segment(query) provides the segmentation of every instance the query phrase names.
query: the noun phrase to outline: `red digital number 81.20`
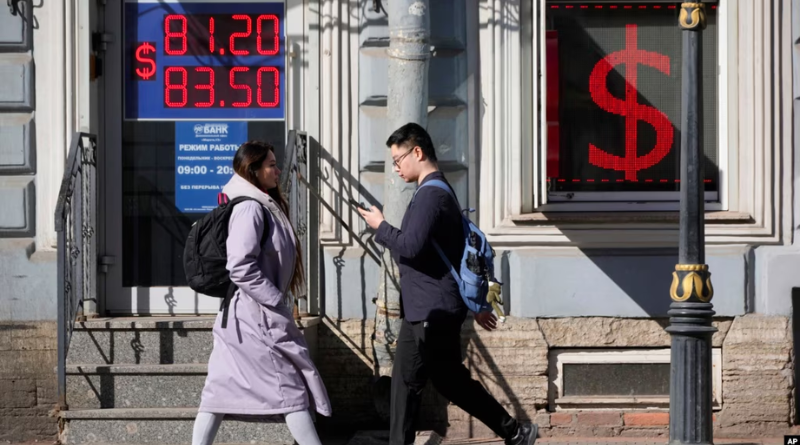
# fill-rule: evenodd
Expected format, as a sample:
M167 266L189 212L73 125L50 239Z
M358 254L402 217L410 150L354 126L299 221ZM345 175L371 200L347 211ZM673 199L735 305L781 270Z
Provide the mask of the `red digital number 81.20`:
M256 18L256 49L259 55L271 56L279 53L280 45L280 22L278 16L273 14L262 14ZM173 56L185 55L187 51L187 17L180 14L170 14L165 17L163 28L164 32L164 47L167 54ZM250 55L250 51L246 49L236 49L236 39L249 38L252 34L252 20L250 16L245 14L234 14L231 19L243 22L244 31L231 33L229 40L229 50L232 55ZM208 21L209 43L209 52L214 55L215 49L215 19L211 16ZM264 49L263 35L271 36L272 43ZM181 29L177 31L172 30L173 22L177 22Z

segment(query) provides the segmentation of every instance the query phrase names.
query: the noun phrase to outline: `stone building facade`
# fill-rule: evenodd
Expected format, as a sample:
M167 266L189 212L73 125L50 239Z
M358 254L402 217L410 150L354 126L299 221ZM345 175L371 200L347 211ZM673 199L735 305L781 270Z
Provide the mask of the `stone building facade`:
M671 340L666 332L671 274L677 261L677 198L674 156L656 177L642 176L643 184L603 189L604 180L625 183L625 172L591 173L588 144L569 157L569 137L556 128L577 122L549 112L555 105L579 114L591 96L589 83L574 81L593 67L568 64L574 58L553 57L553 48L591 36L600 50L573 60L600 59L634 45L669 57L671 74L640 66L638 105L655 108L672 120L667 132L679 134L672 91L679 82L674 2L515 0L431 0L431 46L428 122L442 167L464 205L477 209L474 216L497 250L508 320L495 332L484 332L468 320L463 331L465 364L513 414L538 421L544 436L667 437L668 413L663 387ZM122 100L130 50L122 30L128 1L19 2L17 15L0 8L0 332L0 440L45 440L69 429L80 438L79 420L138 427L109 431L108 439L144 440L150 420L186 431L190 407L167 406L162 418L127 422L135 415L113 396L115 374L185 376L187 394L196 391L208 349L196 347L211 326L207 319L188 331L180 326L189 317L214 315L219 302L190 292L181 278L180 256L191 219L175 203L175 126L170 122L126 119ZM714 421L716 437L778 436L797 429L794 307L800 282L798 163L796 155L800 130L800 0L721 0L709 3L707 90L714 124L708 130L707 155L711 169L706 221L707 262L713 275L716 334L713 341ZM348 203L350 197L373 204L383 202L387 128L388 19L378 0L285 0L283 4L287 107L282 120L249 122L249 136L268 139L280 147L288 130L302 130L312 145L308 175L326 206L310 195L307 256L310 277L306 325L332 399L338 425L372 429L383 424L374 392L373 336L379 267L333 214L341 218L368 244L369 236ZM72 352L70 388L79 389L86 405L55 414L57 254L54 213L69 145L76 130L98 135L97 300L85 307L94 324L83 328ZM489 431L429 390L425 403L426 426L454 437L485 437ZM620 133L601 134L586 117L585 133L622 148ZM626 74L619 68L610 94L624 96ZM655 144L660 137L647 125L637 132ZM90 394L85 386L95 378L110 383ZM608 34L597 34L597 17L609 19ZM94 374L80 369L89 357Z

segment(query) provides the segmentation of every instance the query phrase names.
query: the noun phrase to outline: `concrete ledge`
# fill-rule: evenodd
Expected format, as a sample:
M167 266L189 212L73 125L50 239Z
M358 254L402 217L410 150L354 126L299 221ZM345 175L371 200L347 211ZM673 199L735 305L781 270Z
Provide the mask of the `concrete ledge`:
M626 224L651 223L664 224L679 224L679 212L537 212L510 217L513 223L521 225L540 225L551 226L565 224L583 225L588 224L605 224L609 223ZM704 214L706 223L717 224L744 224L753 223L754 219L749 213L726 211L709 211Z
M141 317L93 319L76 324L70 346L68 361L69 365L113 365L130 364L142 365L193 364L206 362L213 347L212 329L216 318L212 316L199 317L189 316L187 317ZM300 320L299 324L309 346L310 353L313 359L316 353L316 335L317 327L321 321L320 317L307 317Z
M189 316L185 317L109 317L92 319L85 322L76 323L75 330L121 330L144 329L212 329L216 320L216 316ZM300 320L301 327L311 327L319 324L322 317L314 316L312 317L305 317Z
M182 445L191 443L194 420L197 414L197 408L148 408L144 409L110 409L65 411L59 414L60 420L63 425L59 437L61 443L65 445L90 444L105 444ZM247 421L237 417L225 418L217 435L216 443L256 443L282 445L291 445L294 441L281 416L276 416L269 418L254 418Z
M132 364L126 365L89 365L71 364L66 367L67 375L103 374L128 375L176 374L207 374L207 364L176 364L154 365L136 365Z
M137 317L115 318L98 318L75 324L75 330L109 330L156 329L212 329L215 321L215 316L196 316L192 317Z
M571 247L531 248L498 251L502 266L503 294L510 304L509 314L519 317L559 318L585 317L667 318L671 301L668 295L677 258L677 250L665 249L582 249ZM712 272L715 291L713 303L717 317L732 317L744 314L746 301L749 251L747 247L734 246L723 248L708 248L706 254L706 261Z
M94 409L61 411L58 417L66 420L83 419L157 419L161 420L166 419L194 419L198 413L197 408L138 408L126 409L119 408L115 409Z

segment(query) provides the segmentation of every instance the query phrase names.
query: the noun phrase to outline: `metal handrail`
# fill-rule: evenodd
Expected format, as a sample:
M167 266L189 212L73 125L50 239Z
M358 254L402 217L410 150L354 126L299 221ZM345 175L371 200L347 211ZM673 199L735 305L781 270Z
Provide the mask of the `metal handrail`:
M76 132L73 136L61 185L55 213L55 228L58 239L57 301L58 305L58 361L57 368L59 409L66 410L68 406L66 400L66 360L72 333L76 319L84 318L82 302L87 301L96 301L96 289L97 253L95 232L96 222L97 192L96 182L97 138L94 134Z

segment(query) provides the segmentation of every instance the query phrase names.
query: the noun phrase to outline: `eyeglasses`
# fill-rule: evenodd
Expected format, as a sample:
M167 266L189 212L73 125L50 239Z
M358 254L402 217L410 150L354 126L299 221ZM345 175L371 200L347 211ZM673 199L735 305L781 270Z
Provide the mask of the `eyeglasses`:
M393 160L392 165L396 168L404 158L410 154L414 149L413 148L409 150L404 154L398 158Z

